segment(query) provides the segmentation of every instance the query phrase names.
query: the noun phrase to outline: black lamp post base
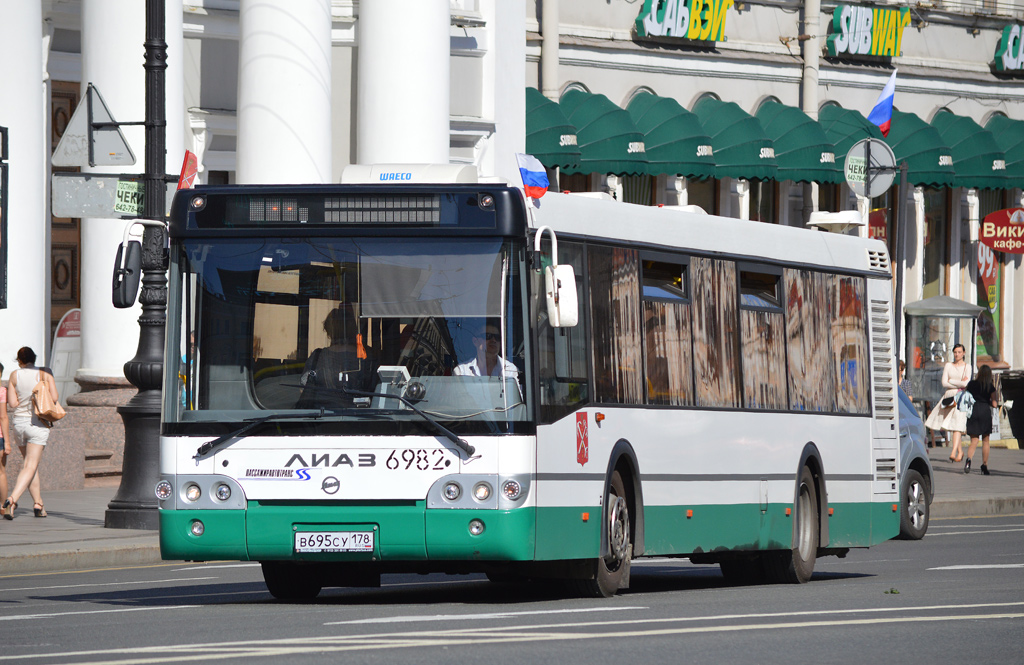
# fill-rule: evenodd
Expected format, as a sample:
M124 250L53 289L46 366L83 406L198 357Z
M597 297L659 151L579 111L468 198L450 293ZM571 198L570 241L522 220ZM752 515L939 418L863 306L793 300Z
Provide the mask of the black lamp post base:
M141 393L117 410L124 422L126 442L133 443L125 446L122 479L121 483L105 514L104 527L109 528L158 530L158 505L154 490L158 475L160 413L159 408L159 391L156 391L156 409L152 399L145 399ZM139 402L150 402L141 406L132 405Z

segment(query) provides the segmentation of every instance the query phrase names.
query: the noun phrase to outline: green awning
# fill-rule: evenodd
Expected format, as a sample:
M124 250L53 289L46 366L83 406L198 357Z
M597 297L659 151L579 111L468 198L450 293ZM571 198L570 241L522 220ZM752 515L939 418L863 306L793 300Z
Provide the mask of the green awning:
M599 173L623 175L647 174L647 161L644 150L644 136L635 126L628 112L616 105L603 95L573 89L564 93L559 103L569 122L576 127L581 158L579 167L565 169L565 173Z
M1010 119L1004 116L992 116L985 125L985 129L991 133L998 146L1003 150L1006 162L1007 187L1024 187L1024 121Z
M577 167L580 162L580 152L578 146L576 128L570 123L559 105L543 96L537 89L526 87L526 152L534 156L546 167L567 169Z
M844 182L844 173L837 167L834 147L819 124L800 109L769 100L760 105L755 116L760 122L765 133L772 141L775 151L775 159L778 167L776 179L798 182L839 183Z
M846 158L850 150L855 143L867 138L884 139L878 126L869 121L857 111L843 108L833 104L828 104L819 110L819 123L824 130L827 138L833 144L837 162L841 172L844 170Z
M954 186L956 174L951 150L945 143L937 130L914 114L901 112L894 108L889 135L884 139L894 152L897 166L905 160L908 164L908 181L915 186L930 186L935 187Z
M637 129L643 133L649 172L653 175L664 174L700 178L714 177L715 165L711 140L704 131L697 116L685 109L674 100L644 92L637 95L629 102L627 109Z
M937 129L944 142L951 148L956 175L954 182L956 186L984 189L999 189L1009 187L1006 175L1005 156L991 133L984 129L971 118L940 110L930 124Z
M728 177L750 179L772 179L776 177L777 168L772 141L765 134L758 120L745 112L735 103L722 101L709 97L704 97L695 104L693 111L698 117L704 130L711 138L716 166L716 177Z

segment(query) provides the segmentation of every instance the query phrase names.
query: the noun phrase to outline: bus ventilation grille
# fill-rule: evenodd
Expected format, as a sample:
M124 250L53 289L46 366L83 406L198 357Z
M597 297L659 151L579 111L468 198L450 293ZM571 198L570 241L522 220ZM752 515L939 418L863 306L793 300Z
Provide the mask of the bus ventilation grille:
M893 458L878 458L876 462L875 481L877 490L884 492L891 491L895 486L897 478L897 471L896 460Z
M889 257L885 251L867 250L869 265L869 269L871 270L889 273L890 269Z
M893 382L893 366L894 358L892 342L892 326L888 300L870 300L870 307L872 343L872 367L874 394L875 417L881 419L895 419L895 398Z

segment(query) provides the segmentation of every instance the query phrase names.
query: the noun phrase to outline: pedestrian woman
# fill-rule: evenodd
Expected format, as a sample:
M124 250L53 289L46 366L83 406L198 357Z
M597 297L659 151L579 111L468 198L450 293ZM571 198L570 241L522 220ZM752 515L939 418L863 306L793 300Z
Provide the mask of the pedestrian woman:
M35 366L36 355L30 347L22 347L17 354L19 369L13 372L9 381L8 400L13 408L11 419L12 428L18 439L18 445L24 460L13 490L4 502L1 509L4 518L11 520L17 507L17 501L27 488L33 500L35 517L47 517L40 491L40 481L38 471L40 460L49 435L49 424L38 418L32 411L32 392L37 383L42 381L49 390L51 398L56 402L58 397L55 381L51 374L41 370Z
M981 367L976 378L968 383L966 390L971 393L975 400L972 412L966 424L966 433L970 438L970 443L964 467L964 473L970 473L973 457L980 436L982 443L982 461L981 470L984 475L990 475L987 464L989 456L989 440L992 429L992 408L996 408L998 404L991 368L987 365Z
M966 429L967 415L959 409L954 398L959 390L966 387L971 378L971 369L965 361L965 347L961 344L956 344L953 348L954 360L945 364L941 381L942 386L947 389L942 398L929 415L925 423L929 429L946 431L950 437L953 448L949 458L949 462L960 462L963 457L961 438Z
M8 455L11 453L11 442L9 434L9 423L7 411L7 397L6 388L0 385L0 497L7 497L8 485L6 465ZM1 377L5 367L0 362L0 375Z

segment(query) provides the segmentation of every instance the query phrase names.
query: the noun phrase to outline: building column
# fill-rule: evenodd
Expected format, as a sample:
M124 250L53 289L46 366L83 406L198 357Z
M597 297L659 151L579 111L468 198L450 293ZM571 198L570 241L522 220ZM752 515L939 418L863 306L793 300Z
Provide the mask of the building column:
M450 10L448 0L375 0L360 3L358 22L357 115L357 159L360 164L388 163L450 163Z
M50 145L45 130L43 51L42 46L42 12L40 0L29 0L20 2L0 2L0 62L10 63L0 69L0 124L8 128L8 191L5 247L0 248L7 256L6 292L7 309L0 309L0 360L5 366L4 379L17 367L14 357L21 346L29 346L43 359L48 349L50 288L49 223L46 180L48 172L44 145Z
M133 357L138 342L140 306L122 310L114 308L111 301L110 277L117 248L122 239L126 221L112 218L85 218L81 220L81 242L82 366L75 377L86 392L92 387L107 386L131 390L131 385L124 377L123 364ZM144 74L145 3L134 0L83 0L81 8L82 95L90 82L99 91L115 120L121 122L143 121L145 114ZM120 129L136 158L135 165L87 167L83 171L95 173L141 173L144 167L145 139L142 126L128 126Z
M331 83L331 0L306 0L299 2L284 0L241 0L239 15L239 72L238 76L236 181L241 184L268 183L330 183L332 174ZM387 64L397 69L405 66L404 60L416 60L420 55L414 50L403 51L404 58L396 57Z

